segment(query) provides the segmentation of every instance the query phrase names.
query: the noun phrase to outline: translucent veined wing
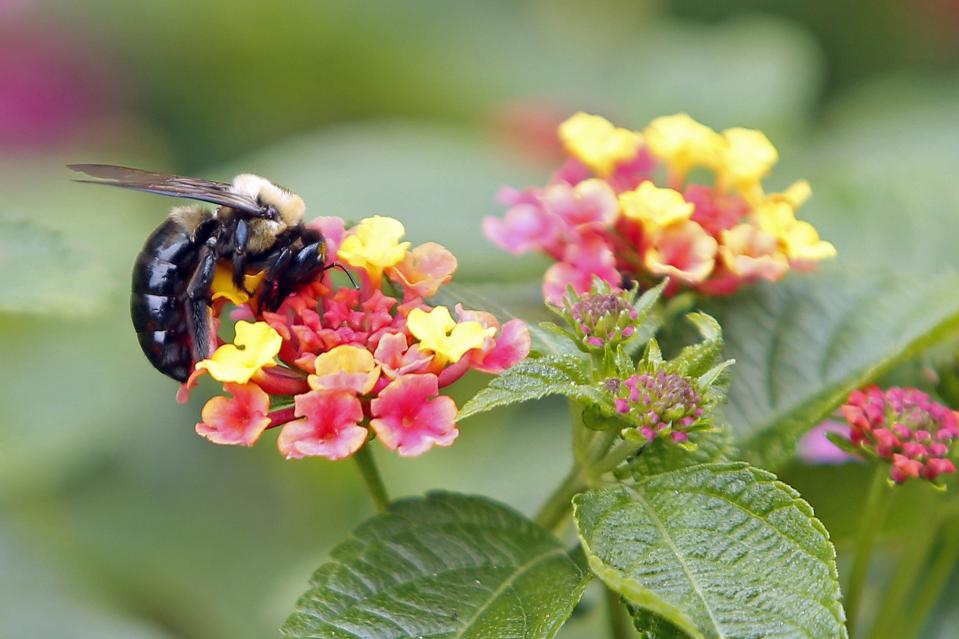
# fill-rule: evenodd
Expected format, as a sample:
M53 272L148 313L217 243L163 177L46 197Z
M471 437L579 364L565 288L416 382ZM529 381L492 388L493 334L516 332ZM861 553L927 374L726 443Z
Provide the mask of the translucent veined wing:
M167 196L192 199L229 207L259 217L274 217L270 207L262 205L250 197L233 192L230 184L197 178L187 177L148 171L122 166L102 164L72 164L67 167L96 179L77 179L76 182L106 185L152 193Z

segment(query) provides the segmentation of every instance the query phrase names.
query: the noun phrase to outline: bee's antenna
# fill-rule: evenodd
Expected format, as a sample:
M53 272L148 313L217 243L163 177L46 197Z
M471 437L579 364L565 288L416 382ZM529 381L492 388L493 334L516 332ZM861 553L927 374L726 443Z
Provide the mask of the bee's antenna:
M348 278L355 289L359 289L359 286L352 275L348 269L347 269L341 264L334 262L327 268L335 268L341 270Z

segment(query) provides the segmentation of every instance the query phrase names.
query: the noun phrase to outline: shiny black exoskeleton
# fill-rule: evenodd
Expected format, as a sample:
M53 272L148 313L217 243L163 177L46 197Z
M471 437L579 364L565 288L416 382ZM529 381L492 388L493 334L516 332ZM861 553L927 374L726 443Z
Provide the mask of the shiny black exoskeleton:
M215 212L196 206L176 208L148 237L134 264L131 295L131 315L141 348L153 366L166 375L182 383L190 376L196 362L210 356L214 342L212 331L211 288L218 263L229 264L234 286L242 290L246 273L263 273L263 281L254 293L258 310L275 310L287 295L299 286L316 278L322 271L333 266L326 263L326 243L321 234L302 225L302 200L256 176L239 176L233 185L147 172L108 165L72 165L74 169L100 179L91 182L216 203L220 205ZM263 193L253 193L259 180L266 185ZM250 179L236 186L241 177Z

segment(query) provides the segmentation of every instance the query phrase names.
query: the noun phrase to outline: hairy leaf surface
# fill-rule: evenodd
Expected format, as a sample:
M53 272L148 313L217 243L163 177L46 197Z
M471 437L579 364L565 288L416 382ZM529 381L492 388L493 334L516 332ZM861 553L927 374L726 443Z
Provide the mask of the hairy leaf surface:
M836 638L845 636L835 557L827 532L798 493L766 472L739 463L731 464L705 464L651 476L631 486L618 486L581 494L574 499L574 511L579 534L594 573L643 613L637 620L644 623L658 617L696 638L749 637L779 638L794 637Z
M463 406L459 413L459 420L502 406L537 399L550 395L562 395L586 405L608 403L599 387L588 379L588 362L580 355L549 355L524 360L491 380L488 386L479 392Z
M708 304L707 309L723 326L727 356L734 358L727 404L723 409L726 423L732 428L736 445L742 449L748 461L773 470L791 457L798 437L830 414L852 390L866 383L898 363L959 330L959 275L950 273L922 279L875 274L830 273L817 276L795 276L775 285L755 286L737 296Z
M332 551L332 559L315 573L310 590L304 595L282 629L286 636L298 638L471 638L536 639L553 637L578 601L589 576L553 536L510 509L483 498L437 493L395 503L388 512L363 523L348 539Z

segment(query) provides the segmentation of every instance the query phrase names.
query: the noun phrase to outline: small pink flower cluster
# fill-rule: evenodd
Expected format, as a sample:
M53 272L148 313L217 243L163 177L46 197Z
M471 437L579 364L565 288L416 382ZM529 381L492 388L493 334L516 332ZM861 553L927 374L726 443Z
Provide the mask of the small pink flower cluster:
M683 114L655 119L642 133L619 128L600 117L579 112L559 126L559 136L571 157L545 188L503 189L499 198L509 208L504 218L486 217L483 230L491 241L513 254L539 250L556 261L544 275L543 294L548 301L559 305L569 285L578 293L587 293L594 275L616 287L638 281L645 287L666 277L670 282L667 293L689 288L711 295L731 294L743 284L761 279L779 281L791 268L806 269L836 253L832 245L821 240L812 224L796 219L795 212L810 194L809 184L801 180L782 193L765 194L761 182L778 159L776 150L761 132L737 128L718 133ZM712 185L693 182L704 171L715 176ZM658 186L656 178L664 169L666 186Z
M930 399L927 394L917 389L893 387L885 391L873 386L852 393L840 410L851 429L849 438L853 446L890 462L890 479L896 483L902 483L913 476L933 481L941 475L955 473L956 468L950 457L951 444L959 435L959 413Z
M651 442L658 437L668 437L674 442L680 443L688 441L688 432L698 425L703 415L702 396L688 379L675 373L660 372L635 374L624 380L612 379L607 382L607 387L614 397L615 410L634 424L634 428L628 429L622 435L627 439Z
M449 446L457 436L457 406L440 391L471 369L497 374L526 357L530 348L529 328L519 319L500 324L492 314L455 307L455 320L445 306L432 306L424 301L450 280L458 262L446 248L430 242L409 250L409 242L399 242L404 230L398 221L378 216L364 220L348 232L340 218L321 218L310 224L326 237L328 253L353 271L361 286L336 285L328 272L288 296L275 312L257 312L255 300L242 300L232 314L238 321L235 344L222 344L210 358L201 362L185 389L192 387L200 374L210 373L232 397L214 397L204 406L197 433L215 443L252 446L267 428L282 426L276 445L287 459L317 456L338 460L354 454L374 434L382 444L404 456L418 456L434 446Z

